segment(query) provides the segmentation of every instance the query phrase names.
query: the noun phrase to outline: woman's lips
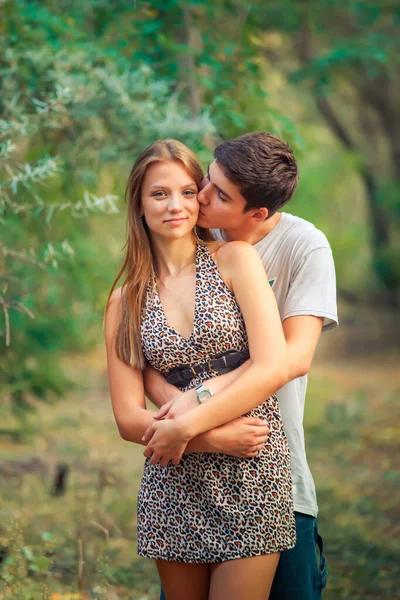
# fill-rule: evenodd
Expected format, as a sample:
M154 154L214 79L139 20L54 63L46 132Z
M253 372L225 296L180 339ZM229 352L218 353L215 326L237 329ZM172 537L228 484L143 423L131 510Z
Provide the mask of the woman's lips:
M182 223L188 219L186 218L178 218L176 219L171 219L164 221L166 223L172 225L178 225Z

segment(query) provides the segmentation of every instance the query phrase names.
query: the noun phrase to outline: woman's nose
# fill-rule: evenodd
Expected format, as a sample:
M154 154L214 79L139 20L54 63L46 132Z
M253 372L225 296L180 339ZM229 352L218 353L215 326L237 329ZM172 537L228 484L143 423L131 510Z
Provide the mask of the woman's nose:
M180 212L182 209L182 199L179 193L175 194L171 194L169 198L169 202L168 206L169 212L174 212L172 213Z

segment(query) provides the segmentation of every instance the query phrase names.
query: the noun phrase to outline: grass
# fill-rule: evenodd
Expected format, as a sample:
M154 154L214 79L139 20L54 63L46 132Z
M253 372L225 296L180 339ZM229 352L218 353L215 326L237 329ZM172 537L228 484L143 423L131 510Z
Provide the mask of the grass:
M319 525L327 544L327 556L329 568L329 587L323 599L359 600L363 599L380 600L397 598L400 575L398 563L399 503L398 485L400 481L397 456L397 442L400 432L400 379L398 373L398 359L392 362L392 357L376 356L366 360L317 369L315 381L311 386L306 418L309 424L306 433L311 468L316 479L320 509ZM321 398L324 405L323 419L315 421L307 418L317 400L314 388L330 377L334 384L329 398Z
M143 462L142 449L119 439L113 420L103 373L99 373L97 355L84 362L88 391L73 395L55 406L41 405L32 420L33 434L20 444L3 439L0 443L0 560L0 600L82 600L87 598L114 600L154 600L158 598L158 578L152 562L136 556L136 498ZM400 384L397 368L398 355L368 357L333 363L327 360L317 360L310 378L305 420L309 462L316 481L320 509L319 526L325 541L330 581L323 600L379 600L395 598L398 593L399 579L396 540L399 517L398 500L397 442L399 438ZM60 463L68 467L66 492L59 496L52 495L54 475ZM81 367L72 362L65 367L78 373Z

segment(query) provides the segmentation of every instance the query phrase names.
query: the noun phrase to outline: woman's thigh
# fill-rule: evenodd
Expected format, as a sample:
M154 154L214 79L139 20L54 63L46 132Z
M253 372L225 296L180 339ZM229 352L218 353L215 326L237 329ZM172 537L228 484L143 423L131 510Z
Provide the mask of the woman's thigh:
M272 554L234 560L212 565L211 570L210 587L209 600L253 600L266 600L268 599L273 579L279 559L279 553Z
M163 590L166 600L202 600L208 600L209 587L210 581L210 565L206 563L202 564L185 563L170 561L157 560L156 563Z

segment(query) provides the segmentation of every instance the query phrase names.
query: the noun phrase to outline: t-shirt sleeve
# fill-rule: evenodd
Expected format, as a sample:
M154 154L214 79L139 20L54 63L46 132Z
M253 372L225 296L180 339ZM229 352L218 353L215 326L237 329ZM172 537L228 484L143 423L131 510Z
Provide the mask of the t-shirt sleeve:
M289 289L286 299L283 314L283 320L290 317L304 315L324 317L323 330L331 329L338 326L336 294L336 280L334 262L330 246L324 246L312 250L304 257L294 269L291 275Z

